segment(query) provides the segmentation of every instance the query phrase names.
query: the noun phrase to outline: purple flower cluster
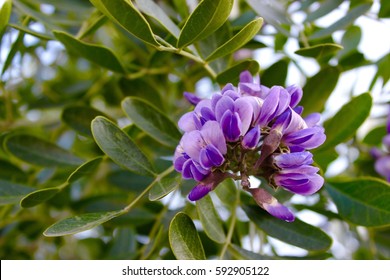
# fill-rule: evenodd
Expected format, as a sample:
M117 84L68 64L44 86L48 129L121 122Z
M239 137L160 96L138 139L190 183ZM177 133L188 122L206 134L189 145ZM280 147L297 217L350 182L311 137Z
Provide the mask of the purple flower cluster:
M374 166L377 173L386 178L386 180L390 182L390 113L387 120L386 130L387 128L387 135L383 137L382 141L383 147L384 145L384 150L378 149L379 148L374 148L370 151L372 155L376 161Z
M249 176L264 177L274 188L281 187L290 192L303 195L309 195L314 193L322 187L324 180L318 173L319 169L313 166L312 154L308 150L318 147L326 140L323 127L319 126L320 115L316 112L303 119L301 115L303 108L298 105L302 97L302 89L296 86L291 86L284 88L280 86L266 87L255 80L249 72L245 71L240 76L238 87L228 84L219 92L212 95L211 99L200 99L191 93L184 93L188 101L195 106L194 110L183 115L179 121L179 128L185 133L176 149L174 159L174 166L177 171L182 173L183 179L195 179L198 183L189 194L189 199L193 201L200 199L214 189L226 178L232 178L240 181L244 189L251 193L257 204L274 216L290 222L294 220L294 216L290 210L281 204L270 194L262 188L250 188Z

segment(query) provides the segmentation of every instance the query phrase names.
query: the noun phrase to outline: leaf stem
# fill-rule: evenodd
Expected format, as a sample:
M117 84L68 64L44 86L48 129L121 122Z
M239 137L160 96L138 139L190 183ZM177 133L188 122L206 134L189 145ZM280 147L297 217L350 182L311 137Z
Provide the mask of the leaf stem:
M160 51L164 51L178 54L188 58L203 65L203 66L208 72L212 77L214 79L215 79L217 75L213 69L212 69L208 63L198 56L195 55L182 49L179 49L172 46L160 46L156 48Z
M172 172L174 170L174 166L170 166L170 167L161 173L157 175L156 176L156 177L150 185L149 183L149 186L145 188L145 190L139 195L128 205L120 211L120 214L124 214L130 211L143 196L146 195L155 184L168 174Z

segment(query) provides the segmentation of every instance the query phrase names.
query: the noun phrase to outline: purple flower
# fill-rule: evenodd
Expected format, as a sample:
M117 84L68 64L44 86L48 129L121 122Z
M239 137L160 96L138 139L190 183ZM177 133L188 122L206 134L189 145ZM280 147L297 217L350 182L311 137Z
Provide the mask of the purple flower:
M387 181L390 181L390 155L386 155L381 157L376 161L374 166L376 171L381 175L387 179Z
M313 161L311 152L300 152L296 153L292 153L276 155L273 157L273 161L276 167L281 168L271 176L276 186L280 186L289 191L297 194L306 195L310 195L318 191L323 186L324 180L321 176L317 174L319 168L310 165Z
M180 119L178 124L184 135L175 151L174 162L175 170L182 173L183 179L193 179L198 182L188 195L189 200L194 201L199 200L213 190L226 178L233 178L240 181L243 189L251 193L257 204L272 215L280 219L291 222L295 219L293 213L262 188L251 189L249 176L260 176L267 180L271 186L280 187L295 194L308 195L313 194L322 187L324 180L318 173L319 168L313 166L313 156L308 150L320 146L325 140L324 128L319 125L320 116L317 112L302 118L303 107L298 106L303 94L302 89L295 85L284 88L280 86L274 86L270 88L263 86L247 70L240 74L240 81L237 88L230 83L223 87L219 93L214 93L210 99L201 100L193 94L185 93L186 99L195 106L194 110L183 115Z
M184 92L184 96L187 100L187 101L193 105L197 105L202 99L193 94L188 92Z
M247 133L243 138L242 142L241 143L243 148L246 149L252 149L256 148L259 143L260 138L261 136L261 132L259 126L255 126L247 132Z
M283 136L282 141L286 146L292 147L296 150L313 149L318 147L324 143L326 139L326 135L324 133L324 128L319 126L315 126L296 131Z
M212 167L216 167L222 165L224 161L224 155L227 151L227 147L220 125L215 121L209 121L199 130L193 130L184 134L179 146L176 149L174 159L174 165L176 170L182 173L184 179L190 179L192 178L198 181L202 180L209 174Z
M210 175L206 177L197 185L191 190L188 196L189 200L194 201L196 201L202 198L207 195L210 191L214 190L222 181L231 176L227 173L223 173L219 171L215 171L217 172L210 173Z
M303 95L303 92L301 88L295 85L292 85L286 88L286 89L289 93L291 97L290 103L290 107L293 108L297 106L297 105L300 101Z
M276 198L275 198L266 191L264 189L258 188L254 188L252 189L248 189L248 190L252 195L255 201L258 205L264 209L273 216L280 219L284 220L288 222L293 222L295 219L295 217L291 210L286 207L278 202Z
M390 182L390 115L389 113L387 120L386 128L388 133L388 134L383 137L382 142L384 149L385 150L379 150L381 149L375 147L370 150L370 152L372 156L376 161L374 167L377 173L386 178L386 180Z
M245 135L249 128L252 122L253 118L253 109L252 105L247 98L243 98L239 97L235 99L228 95L231 90L227 90L223 96L214 99L214 103L212 100L212 105L215 111L215 116L217 121L220 122L222 130L225 136L226 140L230 142L234 142L238 140L240 136Z
M259 117L256 121L260 126L260 127L264 127L268 125L273 119L279 116L289 107L290 99L290 94L283 88L279 86L275 86L270 89L270 91L267 96L264 100Z

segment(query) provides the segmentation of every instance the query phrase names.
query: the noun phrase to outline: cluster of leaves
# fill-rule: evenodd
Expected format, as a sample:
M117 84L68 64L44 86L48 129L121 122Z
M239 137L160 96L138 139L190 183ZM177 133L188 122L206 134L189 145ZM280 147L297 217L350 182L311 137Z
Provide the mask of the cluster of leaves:
M322 259L337 256L332 248L332 224L345 229L344 237L358 240L359 246L354 252L353 258L390 258L390 186L375 173L368 151L370 146L378 145L386 132L384 125L374 129L362 139L356 138L356 132L369 116L372 104L370 92L353 97L333 116L324 123L327 136L325 144L314 152L317 163L325 174L329 165L338 158L335 146L345 143L359 152L359 160L352 162L342 178L326 178L326 184L313 203L291 203L294 209L317 213L324 220L319 228L298 219L293 223L286 223L270 216L256 206L252 200L231 181L225 181L213 193L194 204L187 201L185 197L194 182L182 181L180 175L175 173L170 160L181 136L176 125L177 120L190 106L181 98L184 91L196 91L198 82L207 79L217 87L228 82L235 84L241 71L248 70L254 75L260 72L263 85L285 85L289 67L295 64L304 78L303 113L321 112L343 73L371 64L378 68L369 90L380 80L384 86L390 78L390 54L377 61L368 61L357 47L361 39L361 29L353 23L369 12L373 1L316 1L202 0L193 7L184 0L165 1L141 0L74 0L60 1L38 0L5 0L0 8L1 65L0 107L0 256L4 259L38 258L107 259L207 259L211 258L248 259L298 258L278 255L275 239L306 250L303 258ZM349 2L345 16L323 28L316 26L316 20L337 9L342 2ZM254 56L257 49L273 50L281 59L262 71ZM309 78L297 58L307 58L319 65L319 71ZM383 0L376 18L390 17L389 1ZM292 56L286 50L287 40L295 40L300 46ZM307 16L302 23L293 22L292 17L297 12ZM290 199L284 191L274 195L282 202ZM332 35L337 31L343 31L342 41L336 42ZM362 228L368 235L367 240L361 236ZM267 43L266 37L272 38L272 46Z

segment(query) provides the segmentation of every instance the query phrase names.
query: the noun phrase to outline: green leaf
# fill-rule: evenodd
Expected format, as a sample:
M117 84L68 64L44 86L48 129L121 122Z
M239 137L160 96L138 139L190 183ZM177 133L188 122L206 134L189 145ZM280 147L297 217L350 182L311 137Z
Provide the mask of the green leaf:
M62 120L73 129L78 132L84 136L92 137L91 127L91 123L94 118L98 116L105 116L105 114L91 107L87 106L83 106L75 105L76 106L71 106L64 109L62 113Z
M271 1L247 0L246 1L249 5L259 16L263 17L265 21L273 26L281 33L286 37L290 37L289 31L284 28L284 26L288 26L292 24L286 9L284 1L277 0Z
M196 208L201 222L204 230L208 237L212 240L216 242L221 244L226 241L226 236L222 224L221 220L215 208L210 196L206 196L196 202Z
M325 143L318 150L325 150L335 146L340 143L344 142L351 138L369 115L371 109L372 103L372 99L370 93L365 93L353 98L350 102L345 105L338 111L334 117L329 120L324 124L325 132L327 139Z
M108 221L124 213L122 210L121 211L117 211L94 213L89 213L76 216L64 219L54 224L45 230L43 234L48 237L55 237L74 234L91 229Z
M17 166L9 162L10 161L0 159L0 167L1 165L0 172L0 178L7 181L23 183L27 181L28 177L26 173L21 169Z
M135 8L131 1L119 0L115 1L109 0L90 0L95 7L96 7L111 20L118 24L133 35L143 41L153 46L158 46L160 45L156 40L149 24L142 14Z
M234 244L230 244L228 248L230 253L235 256L238 260L269 260L274 258L267 256L265 256L261 255L244 249Z
M278 61L265 70L261 75L261 84L270 87L276 85L284 86L286 80L289 62L285 59L283 59Z
M350 54L356 52L358 45L360 42L362 36L362 32L360 27L356 26L352 26L347 29L342 38L341 43L341 45L345 48L339 52L338 54L338 58L345 57Z
M222 57L231 53L235 51L240 48L252 39L259 31L263 23L263 19L259 18L249 23L235 35L228 41L218 48L206 58L206 61L211 61L217 58Z
M185 23L183 28L181 31L177 45L178 48L183 48L188 45L196 41L203 39L211 34L224 24L228 18L232 9L234 0L202 0L193 12L189 17Z
M48 142L44 140L31 135L25 134L15 134L8 136L5 140L5 146L8 152L20 159L31 164L40 166L53 167L58 167L77 166L81 164L82 160L74 155L68 151L52 143Z
M312 34L309 38L311 40L320 39L332 35L335 31L340 30L345 28L351 24L358 18L362 15L366 13L371 7L372 3L364 3L348 11L346 15L326 28L325 29L321 29Z
M24 208L29 208L45 202L53 197L62 190L70 184L76 181L82 177L90 175L100 163L103 157L98 157L87 162L78 167L68 178L66 182L62 185L58 187L48 188L37 190L27 195L22 199L20 204Z
M0 39L2 33L5 29L7 25L11 15L12 7L12 0L5 0L0 7Z
M256 206L244 206L243 209L253 223L261 230L270 236L292 245L311 251L327 250L332 245L332 239L320 229L304 222L296 218L294 222L288 223L272 216Z
M377 75L383 78L383 84L386 84L390 79L390 55L389 53L387 54L377 62L378 68L378 70Z
M328 14L339 7L343 0L328 0L318 5L317 9L309 13L308 14L305 20L305 22L311 22Z
M152 17L158 21L161 25L165 27L167 31L171 33L175 38L179 38L180 33L180 29L177 26L169 17L160 6L156 4L153 0L135 0L136 4L139 9L144 13Z
M151 201L155 201L160 199L167 195L179 187L182 181L181 176L182 175L177 175L173 177L164 177L161 179L154 182L152 183L154 184L149 193L149 198Z
M382 142L383 137L387 135L387 130L386 126L378 126L380 127L376 127L369 132L367 134L363 139L362 142L370 146L376 146L381 144Z
M180 260L204 260L206 259L204 250L200 239L197 231L193 222L189 216L185 213L179 212L172 220L169 227L169 240L172 251L176 258Z
M31 187L20 184L15 183L0 179L0 205L4 205L13 204L19 203L22 198L27 194L37 189Z
M98 45L94 44L86 43L75 38L69 34L61 31L53 31L55 36L68 50L77 54L103 67L118 73L124 73L126 72L119 60L113 52L109 49L105 47Z
M256 75L259 71L260 67L259 63L255 60L247 59L249 60L242 61L222 72L217 75L216 79L219 84L224 85L228 83L237 84L239 81L239 76L242 71L247 70L253 75Z
M23 198L20 202L21 207L26 208L28 208L33 207L42 203L52 198L53 197L62 190L62 188L56 187L52 188L49 188L37 190L28 194L25 196Z
M104 117L97 117L92 122L92 131L95 141L104 153L108 155L111 159L119 165L135 173L142 175L154 175L153 167L147 158L143 153L129 137L129 136L113 123Z
M382 180L374 178L361 178L357 179L349 179L337 181L335 180L329 181L326 185L326 189L329 194L336 205L339 213L343 218L355 224L369 227L380 226L386 226L390 225L390 185L386 182Z
M91 175L96 169L103 159L103 157L97 157L85 163L80 166L73 172L71 174L68 178L67 181L67 183L71 184L72 183L83 177L85 177Z
M318 58L326 56L335 53L340 50L344 48L343 47L337 44L329 43L323 43L325 44L321 44L309 47L298 49L300 50L295 51L296 54L306 57Z
M340 75L340 71L335 67L328 67L321 70L315 75L307 80L306 84L303 88L303 97L299 104L305 108L304 113L306 115L315 112L321 112L324 108L326 102L336 86Z
M153 138L161 143L170 147L176 147L181 137L181 134L174 123L163 113L160 110L149 103L139 98L135 97L126 97L122 102L122 107L127 116L134 122L134 124Z
M389 18L390 16L390 2L386 0L380 0L380 8L378 16L381 18Z

